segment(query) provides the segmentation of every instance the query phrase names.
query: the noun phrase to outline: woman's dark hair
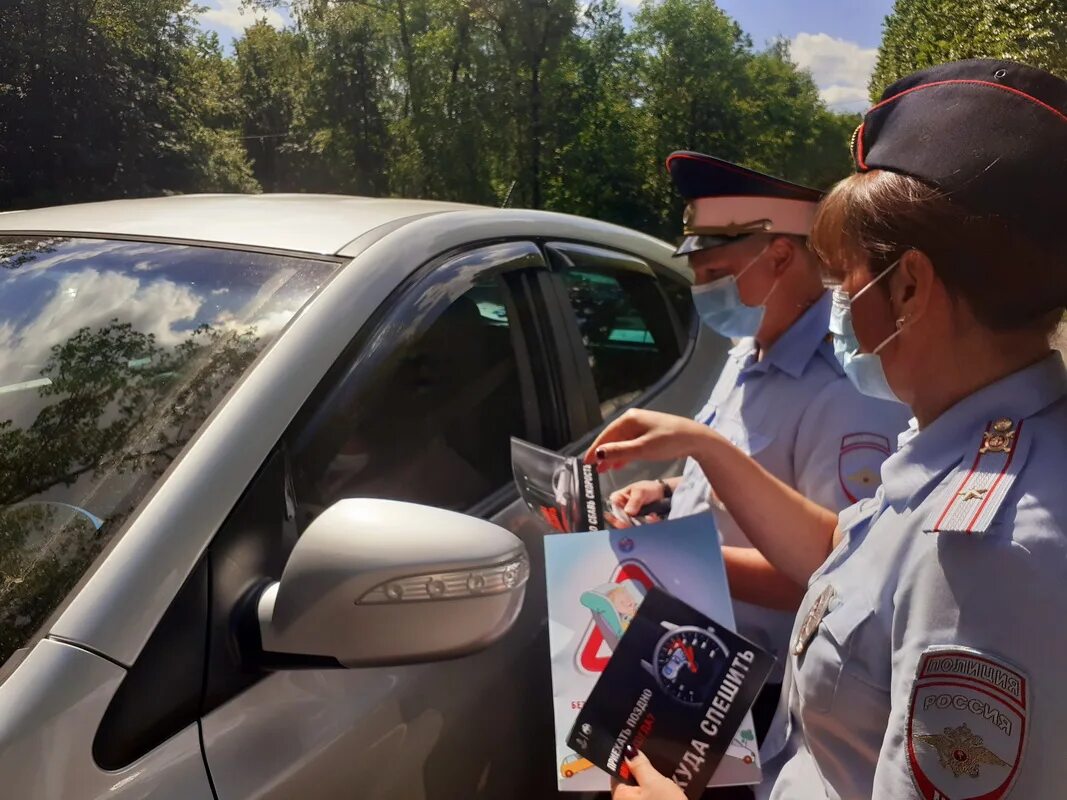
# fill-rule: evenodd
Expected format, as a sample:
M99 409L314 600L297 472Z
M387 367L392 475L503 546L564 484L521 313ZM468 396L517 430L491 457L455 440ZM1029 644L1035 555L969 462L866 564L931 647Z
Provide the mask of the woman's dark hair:
M1023 232L1017 224L994 215L971 213L944 192L916 178L879 169L853 175L837 184L820 204L810 243L831 272L841 273L867 262L875 274L909 250L923 251L951 294L967 303L979 322L995 330L1037 329L1051 332L1059 321L1067 298L1067 236L1061 235L1054 241L1042 241Z

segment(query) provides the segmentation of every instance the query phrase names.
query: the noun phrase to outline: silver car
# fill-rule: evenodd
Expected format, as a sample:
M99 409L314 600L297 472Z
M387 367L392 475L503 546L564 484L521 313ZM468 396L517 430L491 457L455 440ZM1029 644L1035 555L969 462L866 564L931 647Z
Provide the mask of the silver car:
M691 414L701 406L725 356L725 344L692 319L688 273L664 243L623 228L566 215L427 202L304 195L181 197L111 202L0 214L0 779L5 797L30 798L513 798L554 796L556 780L541 527L516 498L509 461L509 436L575 452L610 418L632 404Z

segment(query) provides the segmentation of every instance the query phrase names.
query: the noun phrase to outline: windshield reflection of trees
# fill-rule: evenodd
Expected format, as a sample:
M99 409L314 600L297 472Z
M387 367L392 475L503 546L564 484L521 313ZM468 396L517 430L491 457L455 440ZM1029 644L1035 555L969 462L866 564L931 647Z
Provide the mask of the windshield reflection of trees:
M608 343L613 330L630 310L629 305L615 281L587 275L583 273L575 272L570 275L567 289L572 307L578 319L580 328L587 345L594 347Z
M43 255L55 252L57 245L68 240L64 237L6 237L0 238L0 268L13 271L31 263Z
M0 664L26 643L59 604L229 388L251 363L259 350L255 328L236 330L203 325L193 330L175 347L160 346L153 335L142 333L115 319L94 331L85 327L61 344L55 345L40 375L51 383L38 389L39 409L29 427L20 427L11 419L0 422ZM82 508L104 521L100 530Z

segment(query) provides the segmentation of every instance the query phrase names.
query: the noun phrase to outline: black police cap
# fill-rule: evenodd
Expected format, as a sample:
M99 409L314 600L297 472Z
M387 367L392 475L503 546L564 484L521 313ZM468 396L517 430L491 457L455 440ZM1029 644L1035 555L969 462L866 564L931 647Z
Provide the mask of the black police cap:
M714 157L689 151L671 153L665 164L680 194L689 201L683 223L686 237L674 255L682 255L727 244L754 233L781 233L807 236L810 232L816 204L822 197L821 192Z
M823 196L820 191L773 176L722 159L691 151L678 151L671 154L666 161L667 168L680 195L687 199L710 197L744 196L803 200L817 202Z
M938 187L969 211L1000 216L1039 236L1055 234L1064 228L1063 209L1067 194L1067 82L1044 71L1008 60L976 59L943 64L911 74L886 88L879 103L868 110L852 141L853 156L859 171L882 169L912 176Z

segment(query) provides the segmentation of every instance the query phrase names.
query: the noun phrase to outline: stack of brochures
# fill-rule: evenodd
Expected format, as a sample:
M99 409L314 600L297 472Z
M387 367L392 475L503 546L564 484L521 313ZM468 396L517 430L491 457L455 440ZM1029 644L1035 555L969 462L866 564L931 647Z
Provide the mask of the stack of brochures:
M734 632L734 619L716 527L710 513L660 523L661 510L634 518L616 513L603 493L595 468L519 440L513 440L513 467L521 495L533 514L559 534L544 537L559 790L564 791L601 791L610 788L610 773L622 780L630 779L622 755L629 744L644 752L661 772L672 777L693 798L705 787L754 784L762 778L750 708L771 669L773 658Z

